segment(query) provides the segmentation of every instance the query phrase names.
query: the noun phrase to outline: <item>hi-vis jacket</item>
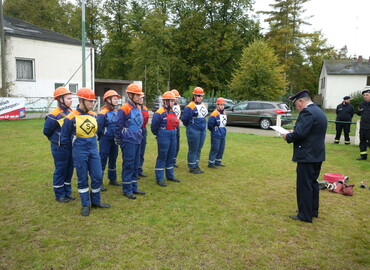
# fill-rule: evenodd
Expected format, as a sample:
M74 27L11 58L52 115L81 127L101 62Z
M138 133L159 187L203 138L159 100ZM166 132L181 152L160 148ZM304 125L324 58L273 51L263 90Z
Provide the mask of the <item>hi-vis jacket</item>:
M65 118L64 123L62 129L61 144L66 147L77 146L81 146L85 149L93 149L97 148L96 134L98 127L96 119L96 114L90 111L85 113L77 107L77 109L73 111Z
M146 126L149 120L149 115L148 108L146 106L142 105L141 108L141 110L143 118L143 123L142 128L146 128Z
M69 114L73 111L63 106L61 108L59 107L55 108L54 110L49 113L45 119L44 129L43 132L45 136L49 139L51 143L59 145L61 144L61 128L63 124L65 116Z
M176 130L179 124L179 121L175 113L169 108L162 107L157 110L153 116L152 122L151 125L151 130L154 135L160 135L161 131L163 130L167 130L174 131L174 133L178 132Z
M122 105L117 114L118 118L117 123L117 128L115 131L115 137L120 139L122 142L126 142L136 144L140 144L142 140L142 132L141 128L143 124L143 118L140 107L136 105L129 101Z
M97 117L98 128L97 133L97 134L100 139L103 135L111 139L113 139L115 135L116 123L118 118L117 117L117 112L116 110L112 110L112 111L107 108L103 108L99 113Z
M225 115L223 109L221 112L217 110L213 111L208 120L208 129L211 131L211 135L216 137L219 138L225 138L226 136L226 130L227 116Z
M206 107L203 103L198 104L193 101L186 106L184 110L184 114L182 120L183 124L188 128L196 129L197 130L204 131L206 128L206 117L208 113L208 111Z

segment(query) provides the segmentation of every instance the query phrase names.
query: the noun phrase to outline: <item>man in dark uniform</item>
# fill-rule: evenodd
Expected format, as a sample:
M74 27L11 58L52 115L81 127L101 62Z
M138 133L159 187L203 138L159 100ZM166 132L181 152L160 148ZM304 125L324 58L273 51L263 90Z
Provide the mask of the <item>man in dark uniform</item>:
M290 133L281 135L289 143L294 143L294 151L292 161L297 162L297 184L296 188L298 208L298 214L289 216L292 219L312 223L312 217L318 217L319 201L319 188L317 180L320 174L322 162L325 160L325 137L327 126L327 118L323 111L315 104L311 100L308 94L309 90L303 90L293 96L289 97L297 109L300 112L294 128Z
M350 131L350 123L341 123L344 122L351 122L354 114L354 110L352 105L350 103L350 98L349 96L345 96L342 103L337 106L336 111L336 121L340 121L341 122L336 122L336 134L335 138L334 143L339 144L342 131L343 129L344 133L344 139L345 137L344 143L347 145L351 144L350 143L350 139L349 135Z
M360 154L361 156L356 160L367 160L367 148L370 147L370 89L362 91L362 93L364 100L359 105L358 109L358 113L361 117L360 124Z

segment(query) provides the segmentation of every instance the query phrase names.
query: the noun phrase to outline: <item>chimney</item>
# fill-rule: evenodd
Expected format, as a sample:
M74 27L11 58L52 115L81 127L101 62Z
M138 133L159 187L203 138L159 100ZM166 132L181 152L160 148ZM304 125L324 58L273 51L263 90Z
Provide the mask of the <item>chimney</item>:
M362 64L363 59L361 54L360 56L359 54L358 59L358 63L361 64Z

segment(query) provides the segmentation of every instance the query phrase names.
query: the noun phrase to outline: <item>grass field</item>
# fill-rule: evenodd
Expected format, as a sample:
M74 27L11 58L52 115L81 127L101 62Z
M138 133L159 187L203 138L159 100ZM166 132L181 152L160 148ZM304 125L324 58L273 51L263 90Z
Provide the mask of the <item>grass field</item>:
M323 165L321 180L325 172L341 173L350 176L349 183L356 184L354 197L348 197L323 190L320 196L320 217L310 224L290 220L287 216L295 213L296 207L295 184L295 163L291 162L292 147L280 138L266 137L244 134L229 133L224 161L227 167L214 170L206 168L210 146L208 133L201 160L201 166L206 172L201 175L190 175L186 166L187 145L183 127L179 160L176 176L182 183L169 182L166 188L159 187L154 181L154 167L156 155L156 144L153 136L149 134L144 170L148 177L140 180L139 187L148 194L133 201L123 197L121 188L108 186L108 191L102 194L102 201L113 205L110 209L92 209L90 217L80 216L81 204L78 196L75 176L73 180L73 195L79 199L62 205L55 201L52 189L53 162L48 141L42 134L43 120L0 121L0 129L2 134L0 164L0 269L357 269L370 269L369 190L359 188L360 182L366 180L370 186L370 161L360 162L355 160L360 154L357 146L327 144L327 160ZM122 165L118 165L119 173Z

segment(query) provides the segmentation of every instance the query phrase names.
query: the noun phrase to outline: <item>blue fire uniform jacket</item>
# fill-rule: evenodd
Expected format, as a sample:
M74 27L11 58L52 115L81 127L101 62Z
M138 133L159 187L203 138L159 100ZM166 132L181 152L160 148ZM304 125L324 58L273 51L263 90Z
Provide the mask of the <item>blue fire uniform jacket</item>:
M50 142L57 145L60 145L61 135L61 125L62 127L64 120L64 118L63 113L66 117L72 110L67 108L63 106L56 108L48 114L45 120L44 128L43 132Z
M221 111L215 110L210 116L208 120L207 128L211 131L211 136L213 136L219 138L225 138L226 136L226 127L227 119L225 113L224 115L224 111Z
M183 116L182 121L184 125L188 128L195 129L199 131L203 131L206 130L206 117L208 113L208 111L206 107L203 103L198 104L193 101L192 101L185 107Z
M141 128L143 124L143 117L140 109L134 104L129 101L122 105L117 114L118 118L117 123L117 128L115 131L115 137L120 139L122 142L126 142L136 144L140 144L142 140L142 132Z

